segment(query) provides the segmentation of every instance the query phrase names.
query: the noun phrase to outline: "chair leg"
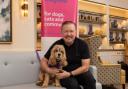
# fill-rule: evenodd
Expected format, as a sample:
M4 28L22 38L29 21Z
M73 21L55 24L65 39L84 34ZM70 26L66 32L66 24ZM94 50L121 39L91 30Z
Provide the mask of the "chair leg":
M122 89L125 89L125 84L122 84Z

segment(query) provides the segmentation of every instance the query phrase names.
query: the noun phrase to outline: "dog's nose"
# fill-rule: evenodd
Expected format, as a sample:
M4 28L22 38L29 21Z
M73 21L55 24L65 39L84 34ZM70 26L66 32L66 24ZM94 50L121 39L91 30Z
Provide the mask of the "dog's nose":
M61 54L58 54L59 58Z

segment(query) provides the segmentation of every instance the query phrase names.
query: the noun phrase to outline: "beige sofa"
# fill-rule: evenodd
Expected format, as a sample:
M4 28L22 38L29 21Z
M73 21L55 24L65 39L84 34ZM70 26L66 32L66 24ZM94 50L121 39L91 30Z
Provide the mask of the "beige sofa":
M39 62L37 58L36 53L33 51L15 51L11 52L7 51L1 51L0 54L0 89L43 89L40 87L35 85L35 83L38 79L38 76L40 68ZM97 71L96 67L93 66L89 68L95 77L96 80L97 78ZM51 86L50 86L46 89L66 89L64 88L58 88ZM101 84L97 82L96 87L97 85L97 89L102 89L102 88Z

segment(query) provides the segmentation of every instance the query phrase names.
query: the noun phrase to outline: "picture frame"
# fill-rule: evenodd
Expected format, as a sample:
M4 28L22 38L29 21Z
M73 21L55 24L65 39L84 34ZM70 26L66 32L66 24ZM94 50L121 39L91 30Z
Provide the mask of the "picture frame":
M11 14L12 10L12 0L0 0L0 44L5 43L12 43L12 12Z

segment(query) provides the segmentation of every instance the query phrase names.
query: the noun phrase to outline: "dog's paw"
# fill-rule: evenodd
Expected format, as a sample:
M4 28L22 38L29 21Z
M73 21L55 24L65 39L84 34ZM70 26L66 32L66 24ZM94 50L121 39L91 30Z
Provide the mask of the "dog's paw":
M41 86L44 88L48 87L48 84L45 84L45 83Z
M37 81L36 84L38 86L42 86L43 85L43 81Z
M56 87L61 87L61 85L59 84L55 84Z

